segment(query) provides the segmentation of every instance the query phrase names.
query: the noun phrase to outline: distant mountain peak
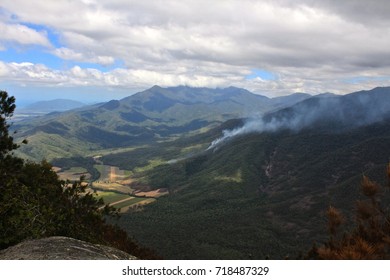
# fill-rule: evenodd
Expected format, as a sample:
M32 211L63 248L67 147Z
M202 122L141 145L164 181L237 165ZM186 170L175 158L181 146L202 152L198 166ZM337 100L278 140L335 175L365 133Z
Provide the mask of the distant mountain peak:
M147 90L158 90L163 89L161 86L155 85L150 88Z

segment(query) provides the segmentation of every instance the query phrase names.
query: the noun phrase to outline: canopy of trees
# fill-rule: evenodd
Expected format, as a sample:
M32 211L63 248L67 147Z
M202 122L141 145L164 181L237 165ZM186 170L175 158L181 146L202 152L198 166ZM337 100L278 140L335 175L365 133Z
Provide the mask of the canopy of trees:
M10 126L8 122L12 116L15 109L15 98L0 90L0 249L3 249L27 239L32 239L57 235L70 237L94 243L112 246L125 251L141 258L157 258L152 252L139 246L129 238L125 232L117 227L106 223L105 217L118 214L115 209L104 204L103 199L97 199L95 195L86 191L87 183L82 182L82 177L79 182L72 183L59 180L51 165L44 161L40 163L28 162L15 156L13 151L20 146L15 143L11 133L9 132Z

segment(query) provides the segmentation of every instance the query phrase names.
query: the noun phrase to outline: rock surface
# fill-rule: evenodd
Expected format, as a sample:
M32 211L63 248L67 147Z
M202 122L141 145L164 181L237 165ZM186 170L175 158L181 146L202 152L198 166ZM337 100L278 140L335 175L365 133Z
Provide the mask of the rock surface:
M1 251L0 252L0 259L7 260L132 260L137 258L124 252L114 248L106 246L93 244L68 237L55 236L46 238L34 240L25 241Z

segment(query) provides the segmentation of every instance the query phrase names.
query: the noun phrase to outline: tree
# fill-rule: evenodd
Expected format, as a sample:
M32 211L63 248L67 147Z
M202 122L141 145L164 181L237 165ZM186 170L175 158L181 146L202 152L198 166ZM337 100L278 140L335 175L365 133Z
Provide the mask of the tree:
M13 231L10 221L14 218L16 213L20 210L14 207L17 191L13 188L17 183L17 175L22 167L23 165L23 161L13 157L10 153L18 147L13 141L13 137L9 135L9 128L10 126L7 122L10 117L12 117L15 107L15 98L8 96L7 92L3 91L0 91L0 179L0 218L1 216L0 225L0 231L1 235L0 248L5 246L3 244L12 243L10 234L8 232ZM22 191L19 194L24 195Z
M15 97L9 97L5 91L0 91L0 250L26 239L38 238L59 235L71 237L87 241L116 247L141 258L157 258L150 250L143 249L127 236L126 232L115 226L107 224L105 218L109 216L114 216L118 214L115 209L104 204L103 199L97 199L94 194L86 192L87 183L83 182L83 178L73 184L60 180L48 162L44 161L40 163L27 162L15 156L12 152L19 147L9 133L10 126L7 122L13 114L15 107Z
M321 259L390 259L390 213L389 208L382 205L383 197L389 190L363 175L361 183L361 191L364 195L365 199L357 201L356 206L356 223L355 227L343 233L341 232L342 225L346 223L346 220L340 211L333 207L329 207L327 212L328 220L328 227L330 235L329 239L326 243L319 247L314 246L308 254L308 258ZM390 163L387 167L388 187L390 189Z
M8 96L7 92L3 91L0 91L0 160L3 160L9 152L19 147L13 142L13 138L9 134L8 130L10 126L6 121L12 116L15 109L15 98Z
M15 109L15 98L8 96L7 92L3 91L0 91L0 179L1 177L0 186L1 187L9 183L13 174L19 170L22 164L21 160L12 156L12 151L18 148L18 145L13 142L13 137L9 135L9 129L10 125L7 123L8 119L12 117Z

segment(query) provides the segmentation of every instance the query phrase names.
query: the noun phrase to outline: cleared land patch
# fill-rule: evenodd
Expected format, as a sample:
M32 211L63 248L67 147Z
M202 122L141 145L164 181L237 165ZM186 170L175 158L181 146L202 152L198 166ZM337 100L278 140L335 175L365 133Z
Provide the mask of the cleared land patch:
M111 204L116 202L130 197L129 195L117 193L115 192L101 191L97 191L96 193L98 196L98 198L103 198L103 201L107 204Z
M121 184L119 183L114 183L103 181L96 181L92 183L91 188L101 191L106 191L111 192L111 191L124 194L131 194L135 191L130 186Z
M87 180L91 178L91 174L89 173L88 172L86 168L80 167L73 167L67 170L62 171L61 169L57 167L53 167L53 170L56 171L60 179L63 180L75 181L79 180L81 176L85 176L85 180L86 178Z
M151 203L155 202L158 197L169 194L167 189L159 189L149 191L149 187L141 189L136 187L132 186L135 181L132 177L134 173L128 170L123 170L115 166L106 165L98 158L94 159L98 164L94 165L100 174L99 179L91 183L88 191L96 194L98 199L102 197L104 203L112 206L118 209L123 213L130 209L134 211L142 210L142 206ZM85 168L79 167L73 167L64 171L57 167L53 167L53 170L57 172L61 179L74 181L79 180L80 176L86 175L87 179L92 178ZM148 170L162 163L162 160L152 160L145 166L136 169L135 171L138 172Z
M125 180L132 175L132 172L127 170L122 170L116 166L112 166L100 164L101 165L94 165L95 168L99 171L100 175L100 177L98 181L109 182L115 182Z

